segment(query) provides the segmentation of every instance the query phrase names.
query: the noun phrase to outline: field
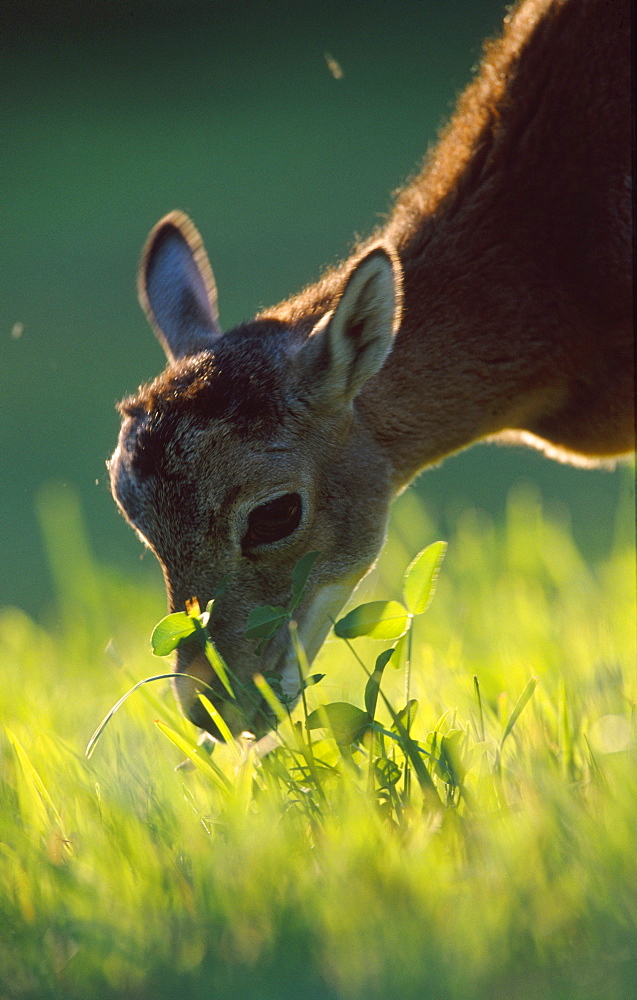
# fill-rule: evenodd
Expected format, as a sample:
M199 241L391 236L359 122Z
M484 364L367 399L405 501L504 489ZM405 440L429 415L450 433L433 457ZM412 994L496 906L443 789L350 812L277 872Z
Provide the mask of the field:
M568 528L530 487L511 495L501 524L474 510L465 511L447 538L448 549L430 608L414 620L408 693L404 668L385 667L373 736L305 727L303 705L280 727L281 747L261 758L251 745L198 749L195 732L177 713L167 681L146 684L128 699L102 732L90 760L83 755L90 736L109 708L137 681L169 667L150 653L149 633L164 612L163 593L123 579L93 559L76 500L67 490L49 491L41 505L41 523L57 592L46 627L14 608L0 616L0 998L235 998L327 1000L369 998L634 998L637 969L635 546L629 479L610 547L604 558L584 560ZM420 547L439 538L439 529L411 491L396 503L390 535L377 568L353 602L400 598L402 572ZM308 710L333 701L364 707L366 673L388 643L330 638L312 669L326 676L307 691ZM418 702L416 714L402 713L407 695Z
M402 575L417 551L441 538L449 543L431 606L413 623L410 670L386 664L379 693L367 676L390 642L330 637L311 671L326 675L306 692L308 715L322 704L350 704L331 712L334 733L306 726L302 703L280 728L282 747L261 758L250 745L206 751L178 712L166 680L143 685L115 713L87 759L86 745L109 709L140 680L171 668L151 653L150 636L166 608L159 573L114 509L104 467L119 430L114 402L159 371L164 359L135 300L135 270L145 235L164 212L181 207L193 217L212 255L226 329L302 287L383 219L393 191L415 170L506 12L505 0L291 2L238 4L131 0L101 4L37 2L0 5L3 136L0 183L10 193L0 214L0 370L2 478L0 524L0 1000L244 1000L445 1000L574 1000L634 998L637 969L635 702L636 695L634 471L588 472L551 463L529 450L477 446L447 460L396 501L388 543L353 602L402 599Z

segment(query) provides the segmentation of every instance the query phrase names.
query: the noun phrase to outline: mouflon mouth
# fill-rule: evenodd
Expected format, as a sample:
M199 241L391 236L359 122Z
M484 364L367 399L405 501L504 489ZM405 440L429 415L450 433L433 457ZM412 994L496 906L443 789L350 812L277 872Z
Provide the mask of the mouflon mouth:
M301 669L287 629L283 628L268 641L262 655L252 657L252 673L243 671L243 682L231 672L230 681L236 698L232 698L216 675L202 650L190 645L178 650L175 668L178 673L173 682L176 696L186 717L196 726L208 732L217 739L223 739L216 724L198 697L202 694L212 701L231 733L236 736L247 730L259 739L276 726L276 717L253 682L253 677L258 673L262 673L285 708L292 709L299 699L302 687ZM298 619L298 639L305 653L308 664L312 662L327 635L334 619L349 596L358 578L325 586L313 598Z
M230 683L237 699L230 696L214 672L202 651L179 650L175 664L176 675L173 680L174 692L185 716L196 726L220 741L225 739L199 697L200 693L212 702L230 731L235 737L246 730L258 738L271 730L276 722L275 717L250 678L243 686L233 676Z

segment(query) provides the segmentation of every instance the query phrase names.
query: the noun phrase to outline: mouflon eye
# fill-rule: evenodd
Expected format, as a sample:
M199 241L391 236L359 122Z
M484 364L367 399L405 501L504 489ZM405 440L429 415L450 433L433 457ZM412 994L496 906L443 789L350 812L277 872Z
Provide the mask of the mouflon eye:
M281 540L292 534L299 525L302 514L302 501L299 493L288 493L267 502L254 508L249 515L247 531L243 539L243 548L249 549L261 545L270 544Z

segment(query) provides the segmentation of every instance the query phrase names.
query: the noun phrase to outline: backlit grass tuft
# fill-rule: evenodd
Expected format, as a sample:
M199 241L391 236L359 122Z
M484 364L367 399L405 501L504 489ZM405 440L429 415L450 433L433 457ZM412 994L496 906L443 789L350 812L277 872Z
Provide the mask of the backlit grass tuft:
M0 996L44 998L333 998L609 998L634 997L637 967L635 547L630 523L619 523L612 552L597 566L584 562L565 527L545 516L538 498L528 493L511 499L505 524L497 526L476 511L463 514L451 538L431 606L411 620L410 674L386 657L378 687L369 681L382 651L396 645L366 637L330 638L311 670L324 676L279 728L280 745L263 757L250 741L206 751L176 709L167 681L145 685L128 699L104 729L89 761L83 752L99 721L126 690L164 665L150 653L149 637L163 610L163 595L128 584L93 563L71 499L61 493L48 500L44 523L58 584L56 611L45 628L13 608L0 616ZM374 600L421 603L401 579L415 552L438 535L407 494L376 575L351 606ZM338 708L321 715L320 706L347 704L362 715Z

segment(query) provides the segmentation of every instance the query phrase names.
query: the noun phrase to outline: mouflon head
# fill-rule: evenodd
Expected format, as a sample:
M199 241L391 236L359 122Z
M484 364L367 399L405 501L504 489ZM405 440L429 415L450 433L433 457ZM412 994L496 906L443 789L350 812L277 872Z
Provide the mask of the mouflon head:
M399 269L393 253L380 245L372 248L342 276L330 307L318 315L313 307L292 322L260 317L223 334L219 329L214 280L202 243L190 220L174 212L159 223L149 237L140 268L140 300L169 360L162 375L120 404L123 425L109 466L113 496L125 517L162 563L170 611L181 611L195 597L202 609L215 598L208 629L230 672L237 700L226 695L199 646L186 644L177 653L175 688L184 712L197 725L216 734L216 728L197 697L200 691L212 698L233 733L248 729L260 736L272 726L270 716L251 680L256 673L274 675L284 695L294 701L300 690L299 669L287 627L262 644L245 636L250 610L265 605L286 607L290 599L293 569L305 553L319 552L295 615L299 637L310 662L316 654L340 608L377 555L383 540L391 491L388 464L369 443L369 433L357 414L356 398L363 385L378 372L390 350L400 313Z

